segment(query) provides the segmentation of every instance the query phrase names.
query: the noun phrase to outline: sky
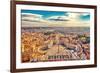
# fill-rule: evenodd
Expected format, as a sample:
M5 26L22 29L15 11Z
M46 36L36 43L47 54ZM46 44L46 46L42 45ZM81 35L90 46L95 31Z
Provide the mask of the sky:
M90 13L82 12L76 12L62 11L52 11L38 10L21 10L22 22L22 26L24 27L25 26L29 27L27 26L36 27L89 27L90 25L90 21L89 23L90 19Z

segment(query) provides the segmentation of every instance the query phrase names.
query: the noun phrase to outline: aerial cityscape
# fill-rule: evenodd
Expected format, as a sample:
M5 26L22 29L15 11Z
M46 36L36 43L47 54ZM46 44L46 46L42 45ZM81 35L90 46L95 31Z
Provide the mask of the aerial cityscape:
M22 24L21 31L21 61L22 63L31 62L42 62L59 61L65 61L82 60L89 60L90 58L90 22L89 24L90 17L89 13L70 12L56 11L52 11L34 10L22 10L21 13L22 18L21 20Z

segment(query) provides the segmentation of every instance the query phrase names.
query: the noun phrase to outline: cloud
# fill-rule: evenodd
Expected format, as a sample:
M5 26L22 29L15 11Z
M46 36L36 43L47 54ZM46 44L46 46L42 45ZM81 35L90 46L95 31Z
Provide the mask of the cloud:
M38 14L27 13L23 13L21 14L22 18L21 16L22 23L22 27L37 27L48 26L49 25L47 20L43 19L43 16Z
M69 19L76 19L74 20L79 19L77 18L81 15L78 13L69 12L65 14L67 15Z
M42 15L29 13L22 13L20 14L24 17L29 17L40 18L42 17Z
M65 14L67 15L69 20L71 20L67 23L73 24L71 23L76 24L80 24L80 27L83 23L85 27L86 24L86 27L88 23L89 25L89 18L90 20L89 16L90 14L89 13L77 12L78 13L74 12L69 12Z
M90 19L90 14L89 13L85 13L81 15L80 16L80 20L87 21L91 20Z
M61 16L62 15L52 16L54 15L47 17L49 18L43 18L43 15L38 14L26 13L22 13L22 27L89 27L90 26L90 22L89 21L85 21L82 19L89 15L89 13L79 13L71 12L67 12L65 15Z
M24 13L20 14L22 15L22 21L26 21L33 22L43 22L45 20L42 19L42 15L29 13Z
M87 13L79 12L75 13L77 12L69 12L67 13L66 14L70 20L75 20L75 21L79 20L77 21L81 20L81 17L85 17L91 14ZM83 19L83 21L84 21L84 20Z
M48 17L47 19L53 21L68 21L70 20L66 17L68 16L50 16L52 17Z
M91 14L90 13L82 13L82 16L86 16Z

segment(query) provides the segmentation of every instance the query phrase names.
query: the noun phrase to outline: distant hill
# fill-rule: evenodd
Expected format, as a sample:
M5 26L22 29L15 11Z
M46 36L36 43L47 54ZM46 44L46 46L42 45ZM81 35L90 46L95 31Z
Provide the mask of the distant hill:
M82 33L87 33L88 32L89 33L90 32L90 28L88 27L22 27L22 32L28 31L31 32L55 32L66 33L64 34L69 33L77 33L81 34Z

